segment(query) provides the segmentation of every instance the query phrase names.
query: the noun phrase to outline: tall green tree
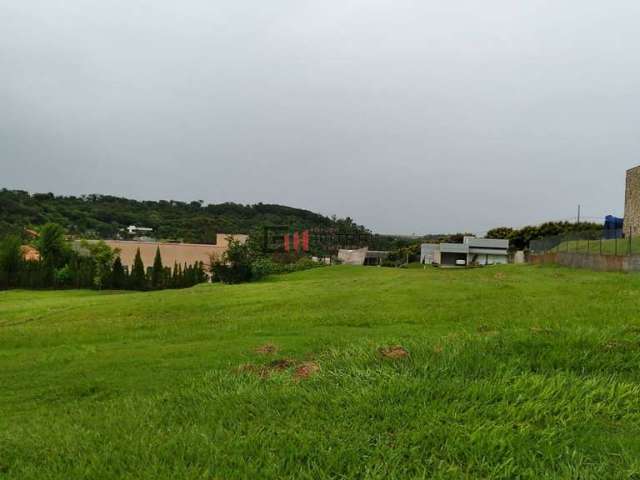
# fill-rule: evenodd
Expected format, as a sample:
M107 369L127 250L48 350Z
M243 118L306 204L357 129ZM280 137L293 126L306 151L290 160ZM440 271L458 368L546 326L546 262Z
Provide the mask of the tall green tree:
M54 269L62 267L67 263L70 249L64 238L64 230L59 224L53 223L48 223L41 229L39 237L36 243L43 262L49 267Z
M174 272L175 281L174 288L181 288L183 285L183 278L184 280L182 266L181 264L177 264L177 266Z
M18 277L22 262L21 242L19 237L14 235L10 235L0 242L0 288L6 288L18 286Z
M111 276L114 259L119 252L120 251L111 249L104 241L90 242L82 241L81 246L89 252L91 259L95 267L94 281L93 279L94 287L100 289L109 288L111 285Z
M125 289L127 281L126 275L120 256L116 256L112 268L111 286L115 289Z
M174 265L172 271L171 270L170 283L170 288L176 288L177 286L177 271L178 265L176 261L174 261Z
M151 277L151 287L154 289L159 289L163 288L165 281L164 282L165 273L164 268L162 263L161 254L158 246L155 255L153 267Z
M146 290L146 279L145 270L143 262L141 258L140 249L138 248L134 259L134 263L131 272L129 282L130 288L137 290Z

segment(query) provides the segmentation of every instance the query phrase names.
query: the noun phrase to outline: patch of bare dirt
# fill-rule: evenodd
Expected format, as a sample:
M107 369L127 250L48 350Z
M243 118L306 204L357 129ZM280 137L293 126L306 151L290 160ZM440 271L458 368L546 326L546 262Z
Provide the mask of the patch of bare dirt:
M408 357L410 353L406 349L399 345L394 345L396 346L383 347L379 349L379 352L382 357L392 359L400 359Z
M506 274L502 272L497 272L496 274L495 272L494 278L497 280L502 280L506 279Z
M255 349L255 352L259 354L270 355L276 354L278 351L278 347L275 345L271 343L267 343Z
M244 364L237 368L237 373L253 374L258 376L261 378L266 378L270 377L272 373L286 370L295 365L295 361L288 359L279 359L273 361L266 365Z
M313 361L304 362L297 366L293 374L293 377L298 380L308 379L309 378L320 371L320 367L318 363Z

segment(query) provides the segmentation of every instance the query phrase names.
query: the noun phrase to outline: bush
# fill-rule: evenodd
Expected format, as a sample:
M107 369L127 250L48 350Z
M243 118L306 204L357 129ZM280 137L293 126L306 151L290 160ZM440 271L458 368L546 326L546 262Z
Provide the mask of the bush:
M55 286L62 287L71 286L73 281L73 272L68 264L63 267L59 269L55 270Z
M281 273L281 266L268 258L263 257L254 261L251 265L251 279L256 280L260 279L272 274Z
M251 266L252 270L252 280L257 280L273 274L277 274L290 273L325 266L325 264L319 263L314 261L310 258L306 257L300 257L297 261L289 263L279 263L267 258L260 258L254 261Z
M248 246L230 238L229 239L228 249L220 259L212 255L210 262L210 270L214 280L229 284L234 284L248 282L252 279L252 256Z
M227 265L222 263L218 263L211 266L211 270L214 280L229 284L233 284L249 282L252 278L252 270L250 265L239 264Z
M322 266L322 264L318 262L313 261L310 257L303 257L293 264L294 271L301 271L310 269Z

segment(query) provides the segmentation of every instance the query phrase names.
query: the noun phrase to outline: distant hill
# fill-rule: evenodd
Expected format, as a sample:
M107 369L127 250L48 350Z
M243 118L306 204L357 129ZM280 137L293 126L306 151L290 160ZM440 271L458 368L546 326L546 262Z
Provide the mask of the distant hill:
M2 189L0 193L0 235L11 233L21 233L25 227L35 227L54 221L65 227L69 233L90 238L115 238L120 230L130 225L154 228L154 237L197 243L211 243L217 233L249 233L252 229L261 225L289 225L301 228L326 227L342 228L351 227L364 228L355 224L350 218L342 219L330 218L307 210L278 205L266 204L245 205L233 203L211 204L207 205L200 201L184 202L170 200L150 201L140 201L108 195L59 196L49 193L39 193L31 194L25 191Z

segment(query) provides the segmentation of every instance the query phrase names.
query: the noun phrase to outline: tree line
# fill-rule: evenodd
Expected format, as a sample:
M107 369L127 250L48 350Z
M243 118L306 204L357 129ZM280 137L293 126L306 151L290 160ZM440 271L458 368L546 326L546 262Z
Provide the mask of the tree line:
M508 239L510 242L510 248L514 250L524 250L528 249L531 241L541 239L547 237L580 232L602 232L603 228L603 223L583 222L578 223L563 221L555 222L548 222L538 225L531 225L520 228L504 227L498 227L490 230L485 234L486 238L493 238Z
M306 210L279 205L265 204L244 205L234 203L206 204L202 201L183 202L174 200L142 201L107 195L59 196L49 193L30 193L25 191L2 189L0 193L0 236L11 234L22 236L24 227L40 227L47 223L58 223L70 234L79 237L93 239L116 239L127 226L134 225L153 228L153 236L160 239L209 244L213 242L217 233L247 233L260 225L288 225L298 230L314 228L354 228L365 229L349 218L328 217Z
M41 230L35 244L40 258L25 258L21 237L14 235L9 235L0 240L0 289L17 288L35 289L64 288L120 289L131 290L155 290L169 288L186 288L208 280L204 265L201 261L191 265L174 264L173 268L164 267L159 249L157 249L153 265L146 269L138 249L130 272L123 266L118 250L113 250L103 242L81 242L73 246L65 239L64 230L59 224L48 223Z

